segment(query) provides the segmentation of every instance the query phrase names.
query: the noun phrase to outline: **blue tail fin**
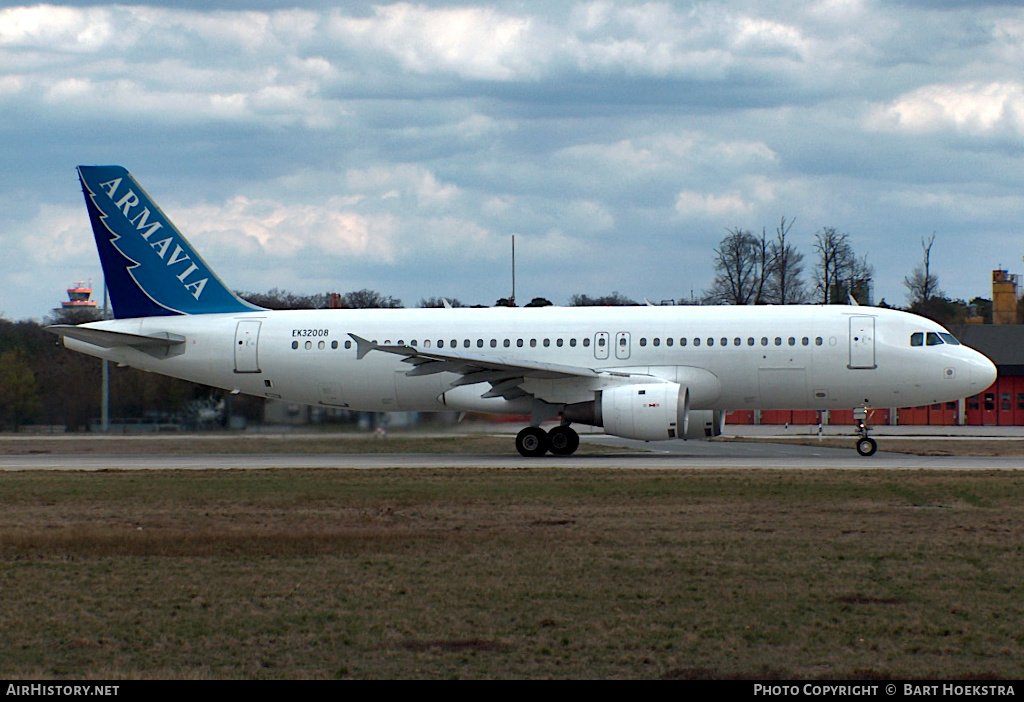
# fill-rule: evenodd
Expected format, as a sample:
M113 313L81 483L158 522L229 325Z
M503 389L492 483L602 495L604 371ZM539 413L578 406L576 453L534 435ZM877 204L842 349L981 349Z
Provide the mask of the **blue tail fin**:
M79 166L78 171L115 316L121 318L183 314L196 314L252 311L261 309L238 298L217 276L128 172L121 166Z

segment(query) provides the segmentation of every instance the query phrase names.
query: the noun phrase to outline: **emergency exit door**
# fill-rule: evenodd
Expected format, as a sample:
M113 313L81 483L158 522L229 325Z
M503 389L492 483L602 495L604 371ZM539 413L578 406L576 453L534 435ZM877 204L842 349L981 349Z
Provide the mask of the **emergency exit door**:
M234 353L235 373L257 373L261 372L259 365L258 352L258 342L261 325L260 320L243 320L238 323L236 329Z
M851 316L849 326L850 331L849 338L849 369L876 369L875 352L875 318L870 316Z

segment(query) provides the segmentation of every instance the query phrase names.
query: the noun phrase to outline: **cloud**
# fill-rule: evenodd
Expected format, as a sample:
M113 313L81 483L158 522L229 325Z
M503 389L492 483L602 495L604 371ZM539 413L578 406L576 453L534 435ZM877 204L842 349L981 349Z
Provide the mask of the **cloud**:
M724 216L732 217L738 214L744 214L752 210L753 206L749 203L738 193L727 193L721 195L684 191L677 196L675 207L676 211L681 214L720 218Z
M867 121L871 128L919 134L948 131L979 137L995 134L1000 135L1024 136L1024 84L1013 81L1004 82L927 85L901 96L887 105L875 109Z
M352 17L333 12L329 22L329 36L354 48L384 53L397 60L403 69L420 74L448 72L465 78L483 80L507 80L520 77L534 69L538 54L543 61L544 50L537 41L532 18L512 16L487 7L458 7L434 9L407 3L375 6L371 17ZM538 52L523 51L530 45Z
M220 205L189 208L179 211L180 227L194 237L198 246L202 249L204 240L217 243L221 249L229 242L236 254L253 254L257 252L276 258L291 258L308 255L327 255L392 261L395 254L393 243L395 220L387 215L370 216L359 214L329 201L319 206L251 199L238 196Z
M946 291L966 297L984 293L992 266L1020 259L1019 145L1024 123L1024 21L1012 3L878 3L855 0L714 0L693 4L620 0L537 4L297 0L284 9L266 0L250 0L242 11L228 1L153 0L143 5L71 1L0 9L0 129L7 169L0 169L0 267L7 314L39 316L39 285L56 290L96 270L88 224L72 171L76 163L122 163L133 171L231 284L252 289L373 287L408 301L439 293L488 302L508 293L503 277L511 234L517 234L520 283L555 301L581 291L663 299L706 286L712 277L711 252L728 226L770 230L783 214L798 221L791 235L806 255L820 226L837 226L874 257L877 296L903 300L902 279L916 263L921 235L937 230L940 240L969 242L985 231L985 251L940 273ZM641 270L645 275L624 282L617 269ZM22 274L27 265L40 272L30 281Z

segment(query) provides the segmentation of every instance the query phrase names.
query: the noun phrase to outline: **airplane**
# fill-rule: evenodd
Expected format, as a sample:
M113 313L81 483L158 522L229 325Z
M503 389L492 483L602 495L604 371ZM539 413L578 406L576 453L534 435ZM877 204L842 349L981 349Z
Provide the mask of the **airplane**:
M240 299L220 279L126 169L120 166L79 166L78 172L113 309L114 320L48 327L70 349L129 366L239 393L311 405L366 411L457 411L530 416L529 425L516 434L515 447L525 457L574 454L581 440L572 423L600 427L609 435L642 440L705 439L722 434L727 411L750 409L854 409L858 422L856 448L861 455L873 455L878 447L864 419L870 407L916 406L957 400L980 392L995 382L996 368L986 356L961 344L944 327L919 316L895 310L851 305L576 307L506 308L267 310ZM557 417L559 424L545 432L540 423Z

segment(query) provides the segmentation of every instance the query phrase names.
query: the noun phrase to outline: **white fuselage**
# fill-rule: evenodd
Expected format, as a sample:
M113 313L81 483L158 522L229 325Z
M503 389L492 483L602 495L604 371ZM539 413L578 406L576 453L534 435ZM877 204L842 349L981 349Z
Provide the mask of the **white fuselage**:
M534 397L554 406L586 401L596 391L640 376L687 385L692 409L818 409L911 406L954 400L981 392L995 380L995 367L982 355L957 343L911 345L913 333L946 332L939 325L914 315L881 308L848 306L650 307L343 310L277 311L150 317L96 322L86 327L143 335L169 333L186 339L165 357L128 347L105 348L67 337L67 347L142 369L247 394L302 403L374 411L455 409L499 412L528 412ZM521 363L538 362L605 372L594 378L526 378L520 385L529 398L481 397L492 387L485 382L469 383L456 371L409 375L413 367L397 354L372 351L358 359L356 342L351 334L390 347L400 346Z

